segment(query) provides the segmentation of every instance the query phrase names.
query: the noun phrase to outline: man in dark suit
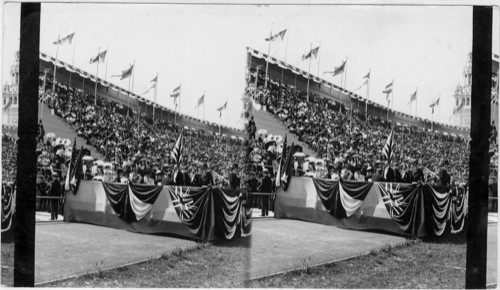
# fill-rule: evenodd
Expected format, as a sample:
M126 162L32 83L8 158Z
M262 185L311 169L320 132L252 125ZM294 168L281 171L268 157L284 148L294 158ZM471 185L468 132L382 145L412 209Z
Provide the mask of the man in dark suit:
M175 165L174 168L174 174L173 178L175 185L179 186L183 186L184 184L184 176L180 169L179 169L178 165Z
M189 174L192 169L187 169L183 167L181 171L183 176L184 186L191 186L191 178Z
M234 165L230 174L229 179L229 184L231 189L238 189L240 186L240 179L237 174L238 166L238 164L234 164Z
M191 184L193 186L201 187L203 185L203 181L202 172L201 168L197 168L199 169L196 169L196 173L193 178Z
M203 185L206 186L212 186L215 184L214 181L213 176L210 169L206 163L204 164L203 165L203 169L205 172L204 176L203 177Z
M384 171L384 180L387 182L394 182L396 181L395 174L394 170L393 170L388 164Z
M262 183L260 188L260 192L265 193L271 193L273 184L272 185L272 180L270 177L269 171L266 169L264 169L264 178L262 179ZM261 216L268 216L269 210L269 195L263 195L262 198L262 209Z
M49 182L48 187L48 196L53 197L60 197L61 195L61 184L59 181L59 177L57 173L58 172L53 172L52 175L52 180ZM50 201L51 220L57 220L58 216L58 208L59 200L55 198L51 198Z

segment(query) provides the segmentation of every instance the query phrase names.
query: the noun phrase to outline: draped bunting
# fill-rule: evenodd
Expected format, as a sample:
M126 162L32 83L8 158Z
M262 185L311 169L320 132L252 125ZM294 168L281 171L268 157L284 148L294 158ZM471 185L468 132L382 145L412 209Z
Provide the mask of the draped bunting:
M86 222L145 233L169 233L192 237L202 240L210 240L218 237L230 240L236 237L249 236L251 229L251 208L244 207L240 198L238 191L223 190L215 187L184 187L128 184L82 181L84 185L75 195L69 195L65 205L65 221L75 221Z
M3 189L5 197L2 198L2 202L1 215L2 220L1 227L1 232L3 233L10 230L11 229L12 221L15 209L14 205L15 195L12 191L12 187L8 187L4 185L2 189Z
M427 184L377 183L349 181L335 181L323 179L303 179L296 179L295 188L299 191L288 194L278 190L277 199L278 203L275 208L275 216L297 218L329 224L336 224L343 227L363 229L385 229L393 231L389 224L375 221L389 219L396 223L402 233L413 236L423 236L429 233L438 236L443 235L448 228L451 233L456 233L463 230L467 208L468 193L465 188L451 187L444 188L431 186ZM299 193L312 190L304 184L313 181L315 192L324 209L314 206L314 200L310 201L310 193ZM320 213L325 210L338 221L325 219ZM379 210L386 210L386 215L382 214ZM311 215L311 210L318 212ZM367 205L369 193L371 197ZM301 211L297 206L302 207Z
M390 215L399 225L404 232L413 236L420 236L423 231L423 201L420 186L416 186L411 184L387 183L376 183L378 185L386 207Z
M205 240L209 233L213 213L212 209L213 205L212 191L207 188L175 187L168 187L168 191L173 202L174 208L183 224L188 228L191 233L200 238Z

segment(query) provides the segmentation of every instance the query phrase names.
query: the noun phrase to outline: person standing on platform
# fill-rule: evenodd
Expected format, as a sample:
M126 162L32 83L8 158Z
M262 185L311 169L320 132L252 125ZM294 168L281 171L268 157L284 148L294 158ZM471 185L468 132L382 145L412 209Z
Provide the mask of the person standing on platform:
M53 172L52 175L52 180L49 182L48 187L48 196L52 197L50 200L50 204L51 220L57 220L58 216L58 209L59 199L55 198L61 196L61 184L59 181L59 177L57 173L58 172Z
M266 167L263 172L264 173L264 177L262 180L261 189L260 187L260 192L265 193L271 193L272 191L272 185L273 187L272 181L269 175L269 172ZM262 198L262 209L261 216L268 216L269 212L269 195L263 195Z
M205 174L203 177L203 185L206 186L211 186L215 185L214 181L213 176L210 169L206 163L202 165L205 172Z

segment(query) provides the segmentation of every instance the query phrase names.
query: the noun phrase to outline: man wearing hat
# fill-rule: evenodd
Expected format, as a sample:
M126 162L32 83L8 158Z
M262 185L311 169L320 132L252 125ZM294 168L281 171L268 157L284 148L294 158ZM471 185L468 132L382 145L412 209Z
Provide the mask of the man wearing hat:
M238 189L240 186L240 179L237 174L238 166L239 165L235 163L229 176L229 181L231 190L232 189Z
M261 186L260 188L260 192L265 193L271 193L272 191L272 180L270 176L269 172L267 168L264 168L263 173L264 173L264 177L262 180ZM262 209L261 216L268 216L269 212L269 195L263 195L262 198Z
M203 177L203 185L206 186L210 186L215 185L214 181L213 176L210 169L206 163L204 163L203 166L203 170L205 171L205 175Z
M57 220L58 216L58 207L59 201L56 197L60 197L61 195L61 184L59 181L59 177L58 173L54 171L53 173L52 171L52 179L53 180L49 181L48 188L48 196L52 197L54 197L50 199L50 204L51 220Z

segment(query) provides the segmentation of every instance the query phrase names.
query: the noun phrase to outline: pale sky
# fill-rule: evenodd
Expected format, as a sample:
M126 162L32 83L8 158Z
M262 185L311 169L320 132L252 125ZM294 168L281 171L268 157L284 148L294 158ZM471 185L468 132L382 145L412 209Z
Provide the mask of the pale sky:
M284 42L272 42L271 55L308 71L308 61L301 62L301 56L308 51L311 43L315 46L320 44L319 59L312 62L311 73L315 74L319 71L321 77L338 85L341 79L323 75L325 70L331 70L348 56L346 89L353 90L361 85L363 76L371 69L370 100L386 105L385 96L382 92L386 85L394 79L394 109L409 113L408 99L418 86L418 116L431 119L429 104L441 94L440 107L434 115L434 120L448 123L454 105L452 95L457 84L463 82L462 72L472 45L472 7L462 6L449 7L397 6L314 6L307 5L287 6L238 5L109 4L42 4L40 50L52 56L56 55L56 47L52 42L75 31L73 44L59 47L58 59L71 64L74 50L74 65L95 75L96 65L89 65L88 60L97 54L98 49L108 49L107 80L126 89L129 81L109 77L126 69L135 60L136 65L134 87L134 92L141 95L158 72L158 104L174 109L173 99L168 96L178 84L182 83L181 109L183 113L197 117L196 102L205 91L205 119L215 122L219 121L218 107L228 100L228 110L222 114L221 124L240 128L242 123L239 118L242 105L240 100L243 94L247 46L267 53L268 45L264 40L270 33L288 29ZM3 83L10 82L9 69L19 45L19 4L4 4ZM499 25L498 9L494 9L493 51L498 53ZM105 64L100 64L99 77L104 78ZM365 98L366 88L356 92ZM153 100L152 90L145 98ZM411 112L415 114L415 103Z

